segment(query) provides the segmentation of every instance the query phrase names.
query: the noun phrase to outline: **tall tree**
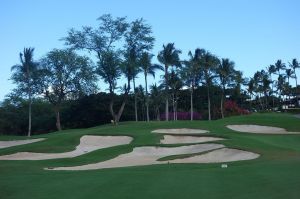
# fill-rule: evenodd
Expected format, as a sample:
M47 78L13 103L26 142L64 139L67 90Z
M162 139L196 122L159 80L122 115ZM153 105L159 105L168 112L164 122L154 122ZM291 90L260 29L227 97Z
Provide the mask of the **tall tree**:
M264 94L265 100L265 108L268 108L269 107L269 103L268 99L270 92L271 94L270 89L271 91L270 85L272 82L268 73L269 72L264 71L266 70L261 70L262 80L262 89Z
M283 91L285 90L286 77L282 74L281 74L279 75L278 76L277 83L276 87L277 85L277 89L279 96L279 105L281 105Z
M180 90L183 86L183 83L180 77L179 76L178 72L173 69L172 69L169 75L169 80L168 84L170 87L172 100L173 112L173 120L177 120L177 109L178 95Z
M294 59L293 58L292 63L289 63L290 67L293 71L296 85L296 87L295 92L296 90L297 105L300 105L298 104L299 98L299 93L300 95L298 88L297 76L296 69L299 69L300 67L300 65L298 61L296 60L298 59Z
M179 55L181 52L180 50L176 49L174 43L168 43L167 45L163 45L163 50L159 52L158 56L157 57L159 62L164 65L164 70L165 74L164 79L165 77L165 99L166 105L165 109L166 121L170 120L169 119L169 87L168 83L169 81L168 74L168 70L170 66L179 66L181 65Z
M276 69L275 65L270 65L267 69L268 72L270 77L271 85L271 89L272 103L272 107L274 111L275 105L275 98L274 94L275 94L274 88L275 80L274 81L272 75L275 74L276 74Z
M126 18L122 17L114 18L109 14L105 14L98 18L99 24L98 28L87 27L83 27L82 31L77 31L73 29L70 30L67 37L63 38L65 40L65 44L69 46L74 49L81 50L86 50L89 52L94 52L98 60L98 68L97 72L105 81L109 83L110 91L110 104L109 109L115 123L118 123L124 109L127 100L128 94L130 87L130 82L124 85L124 96L122 104L119 108L115 114L114 105L114 91L116 87L117 81L116 81L120 76L121 68L121 64L116 64L110 71L110 67L114 62L119 63L119 59L121 54L121 50L119 47L124 43L126 31L128 30L129 25L126 21ZM130 75L130 80L132 80Z
M109 111L113 118L113 121L117 123L119 120L125 106L124 100L123 102L121 106L121 107L117 113L115 113L114 108L115 95L115 91L117 88L117 80L121 77L122 73L121 67L122 61L120 55L120 53L113 51L108 52L108 51L104 53L103 52L101 58L101 62L98 63L98 66L96 70L97 74L104 80L105 84L106 82L109 86L109 92L110 96ZM130 85L126 84L129 86L125 86L125 93L126 95L129 91Z
M13 83L17 84L17 89L14 91L20 94L26 94L28 98L29 105L28 106L28 137L32 136L31 135L32 119L32 99L33 95L37 93L36 85L37 81L37 77L38 63L33 60L33 56L34 48L24 48L23 53L19 54L21 64L18 64L11 67L11 69L13 72L11 79Z
M253 80L255 91L257 95L256 97L258 100L262 111L264 108L263 103L261 99L262 99L262 96L261 95L263 90L262 85L262 75L260 71L257 71L254 75Z
M163 69L160 65L154 64L151 63L151 58L152 60L153 55L146 52L143 52L139 61L140 65L140 67L142 70L144 74L145 84L145 91L146 103L145 101L146 109L146 116L148 123L150 119L149 116L149 103L148 86L148 82L147 78L148 74L153 76L154 78L155 76L155 71L158 70L163 70Z
M159 121L160 119L160 110L161 102L163 99L163 86L158 86L155 84L154 84L150 86L150 102L154 109L154 112L156 120Z
M291 78L295 78L294 70L292 68L288 68L286 69L286 73L285 75L287 79L287 86L288 84L287 89L287 91L289 99L290 100L291 91L290 86L290 80Z
M56 118L56 126L59 131L61 130L60 111L61 105L64 100L69 99L75 99L85 94L94 93L96 90L96 78L94 74L94 69L93 65L90 60L86 57L78 55L71 50L62 50L54 49L47 54L41 61L41 65L43 72L43 83L41 86L46 98L54 107Z
M125 36L125 42L126 40L125 48L129 51L134 51L135 55L135 60L131 60L132 64L131 67L133 67L133 77L132 77L134 93L135 105L135 118L137 122L138 120L137 99L136 91L135 80L139 72L141 72L139 66L138 62L138 58L142 56L142 52L152 50L155 39L152 35L152 29L150 25L149 25L141 18L131 22L129 29L126 33Z
M219 80L221 88L222 88L221 101L220 107L221 113L222 118L224 118L224 110L223 106L224 102L225 92L228 85L232 84L232 83L234 71L234 62L229 60L230 59L225 59L223 58L220 62L217 69L217 73Z
M194 105L193 101L194 95L194 90L198 85L201 80L202 75L201 74L201 58L203 51L202 49L195 49L194 56L190 50L188 54L189 55L189 59L188 61L184 61L184 66L181 71L181 76L184 81L185 85L189 87L190 89L190 114L191 121L193 120L194 110Z
M255 90L254 84L254 80L255 79L251 78L250 79L247 83L247 90L250 96L250 109L252 109L252 99L253 101L252 97Z
M207 91L208 109L208 119L210 122L211 118L211 104L210 93L210 89L216 76L216 70L219 63L219 62L218 58L214 55L207 51L204 51L203 55L201 59L201 69L203 73L203 83L206 87Z
M277 90L281 91L279 93L279 104L281 103L282 93L283 89L283 85L285 81L285 80L284 76L283 71L285 71L286 67L284 63L283 64L282 60L277 60L275 64L274 64L276 71L277 76L278 74L277 86Z

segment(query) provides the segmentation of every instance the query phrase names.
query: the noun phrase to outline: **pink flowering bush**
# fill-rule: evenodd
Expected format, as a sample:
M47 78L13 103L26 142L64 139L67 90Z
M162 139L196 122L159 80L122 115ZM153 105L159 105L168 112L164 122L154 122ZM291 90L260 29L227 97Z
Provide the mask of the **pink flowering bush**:
M249 114L249 111L245 109L241 108L237 105L235 101L230 100L226 100L224 104L225 114L230 116L231 115L244 115Z

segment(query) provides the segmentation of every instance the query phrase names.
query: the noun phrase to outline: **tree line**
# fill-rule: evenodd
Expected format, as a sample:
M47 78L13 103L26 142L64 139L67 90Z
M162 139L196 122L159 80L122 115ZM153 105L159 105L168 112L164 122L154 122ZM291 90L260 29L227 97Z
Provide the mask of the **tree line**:
M96 28L85 26L80 30L70 29L62 39L66 45L66 49L54 49L37 61L34 60L34 48L25 48L19 56L21 63L13 66L11 80L16 84L16 88L12 92L11 96L21 96L27 99L28 109L28 136L31 136L32 110L32 103L41 99L52 105L54 111L57 130L61 130L61 109L67 101L79 101L90 96L97 95L98 89L97 81L101 78L108 86L108 94L104 94L108 102L106 107L114 124L118 124L127 104L133 101L134 119L137 121L141 119L140 112L144 112L143 118L148 122L152 119L162 119L162 112L166 121L170 120L170 109L173 121L178 118L178 111L183 110L189 112L190 120L194 120L195 110L195 98L198 105L196 110L204 110L203 103L206 107L207 119L224 118L226 114L226 101L233 100L239 106L250 111L257 110L279 110L284 101L284 97L290 101L299 95L299 88L297 82L296 71L300 66L296 58L287 65L280 60L263 70L256 72L252 78L244 78L242 71L237 70L233 61L227 58L220 58L205 49L199 48L188 52L188 60L180 60L182 51L175 47L175 43L168 43L164 45L157 55L151 53L155 41L151 26L142 19L137 19L129 23L125 17L115 18L106 13L97 19L99 23ZM150 93L148 89L148 75L155 77L156 71L163 71L164 75L159 84L150 85ZM144 77L144 86L136 85L136 79L141 72ZM183 108L178 105L184 100L190 104ZM292 87L290 83L293 78L296 82L296 86ZM94 57L97 61L93 61L90 57L80 54L86 54ZM154 64L152 60L156 56L158 64ZM125 82L120 81L121 76L126 78ZM217 110L219 117L212 113Z

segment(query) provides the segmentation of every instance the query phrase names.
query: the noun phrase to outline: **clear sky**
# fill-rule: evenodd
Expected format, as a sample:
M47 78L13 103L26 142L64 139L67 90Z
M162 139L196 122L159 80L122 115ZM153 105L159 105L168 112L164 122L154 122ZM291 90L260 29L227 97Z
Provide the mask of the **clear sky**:
M300 59L300 0L294 0L163 0L84 0L0 0L0 101L14 87L9 80L11 74L10 69L12 65L19 63L19 53L25 47L35 47L35 59L38 59L54 48L64 48L63 42L58 40L65 36L68 30L73 27L77 29L85 25L96 26L98 16L109 13L116 17L127 16L129 20L143 17L152 27L156 41L153 51L156 55L164 43L175 42L175 46L183 51L181 58L186 58L189 50L193 50L198 47L207 49L221 58L226 57L234 61L237 69L243 71L245 76L252 76L254 72L266 67L279 59L287 62L294 58ZM106 86L100 84L100 89L105 90ZM140 83L144 82L141 77Z

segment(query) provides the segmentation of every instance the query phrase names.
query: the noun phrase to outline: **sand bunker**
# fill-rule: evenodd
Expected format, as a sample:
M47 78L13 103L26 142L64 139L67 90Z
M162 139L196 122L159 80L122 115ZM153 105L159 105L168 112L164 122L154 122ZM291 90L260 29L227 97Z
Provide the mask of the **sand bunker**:
M157 161L158 159L169 156L176 155L186 154L199 153L216 149L225 147L221 144L199 144L195 145L176 147L140 147L134 148L132 152L125 154L123 154L115 158L106 161L93 164L89 164L80 166L68 167L63 167L53 168L50 170L90 170L108 168L116 168L120 167L139 166L146 165L161 164L165 164L169 161Z
M181 128L179 129L159 129L152 131L153 133L170 134L201 134L210 132L206 130L196 129Z
M251 133L266 134L300 134L300 132L289 132L282 128L266 126L254 125L229 125L226 127L235 131Z
M129 144L132 140L132 138L127 136L97 136L85 135L87 136L82 136L80 140L80 144L78 145L74 151L67 152L63 153L39 153L25 152L21 152L9 155L0 156L0 160L42 160L51 159L66 158L70 158L82 155L96 150L111 147L120 145Z
M202 155L198 155L186 158L180 159L171 160L168 162L173 163L213 163L230 162L235 161L248 160L255 159L259 157L259 154L254 153L240 150L236 149L224 148L216 150L215 150Z
M224 140L223 138L211 137L206 137L188 136L170 135L164 135L164 138L161 140L160 141L161 144L176 144L193 143L201 143L213 141Z
M15 146L21 145L28 144L41 141L46 139L44 138L39 138L37 139L32 139L22 140L6 141L0 141L0 149L3 148L5 148Z

